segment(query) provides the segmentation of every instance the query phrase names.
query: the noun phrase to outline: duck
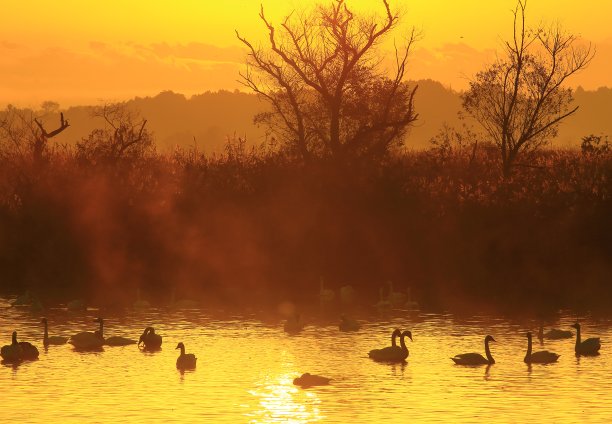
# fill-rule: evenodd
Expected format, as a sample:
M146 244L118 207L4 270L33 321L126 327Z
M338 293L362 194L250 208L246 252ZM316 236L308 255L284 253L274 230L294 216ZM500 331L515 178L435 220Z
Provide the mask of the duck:
M148 350L152 350L159 349L162 344L162 337L158 334L156 334L153 327L146 327L143 333L140 337L138 343L138 347L142 342L144 349Z
M176 348L182 350L176 362L176 367L182 370L189 369L193 369L196 367L196 363L197 359L194 354L185 354L185 347L183 342L179 342Z
M408 336L412 342L412 335L410 331L401 332L399 329L395 329L392 334L392 345L384 348L371 350L368 354L369 357L374 360L380 362L403 362L408 357L409 353L406 345L405 344L405 337ZM395 340L396 336L400 336L400 347L396 346Z
M74 346L74 348L81 350L96 350L101 349L104 344L103 331L103 324L101 318L98 318L92 321L100 324L100 329L93 332L81 332L71 336L68 342Z
M360 327L359 323L355 320L351 318L344 315L341 315L341 319L339 325L339 330L343 332L348 332L357 331L361 328Z
M489 342L495 342L495 340L492 336L488 335L485 338L485 350L486 358L478 353L469 353L456 355L455 357L451 358L457 365L479 365L494 364L495 361L491 354L489 347Z
M67 337L55 336L51 336L51 338L48 334L48 323L47 318L42 318L41 322L44 326L43 344L45 347L51 345L62 345L67 343L68 339Z
M568 330L554 329L549 330L548 332L544 333L544 329L542 325L540 325L538 333L538 338L541 340L545 339L554 340L565 339L573 337L573 333Z
M302 388L310 388L308 387L327 385L330 383L331 379L323 376L315 375L309 373L305 373L298 377L293 380L293 384L301 387Z
M18 362L21 360L21 347L17 341L17 333L15 330L12 334L12 344L3 346L0 350L0 355L4 361L9 363Z
M141 295L140 288L137 288L136 296L136 300L133 305L133 308L138 310L147 309L151 307L151 304L146 300L141 299Z
M526 335L528 340L528 346L526 354L524 360L525 363L530 364L535 363L542 364L546 364L556 362L561 355L548 351L540 351L532 353L532 333L528 332Z
M576 323L571 326L576 329L576 335L575 352L578 356L582 355L586 356L593 355L598 355L601 347L601 343L600 338L589 338L581 342L581 328L579 323Z
M323 277L320 277L320 286L319 297L320 303L321 305L325 305L329 304L334 301L335 295L334 291L330 289L326 289L324 286L324 281Z
M388 281L387 283L389 287L389 292L388 299L393 307L401 306L405 304L406 298L406 294L405 294L401 292L395 292L393 287L393 283L392 281Z
M103 332L103 328L104 322L103 318L97 318L97 323L98 321L100 325L99 330L99 335L104 341L104 345L111 346L124 346L133 344L137 344L137 341L135 340L119 336L115 336L107 338L104 338Z
M301 317L299 313L295 313L293 316L287 319L284 325L284 331L290 334L294 334L298 333L302 331L304 327L304 323L301 321Z

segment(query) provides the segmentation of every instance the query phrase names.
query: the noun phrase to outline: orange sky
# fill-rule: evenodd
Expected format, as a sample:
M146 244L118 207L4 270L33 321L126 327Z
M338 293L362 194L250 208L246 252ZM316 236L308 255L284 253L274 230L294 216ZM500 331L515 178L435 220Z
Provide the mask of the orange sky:
M22 0L3 3L0 21L0 104L37 105L44 100L54 100L65 106L80 103L94 103L155 94L166 89L189 94L211 90L240 88L235 80L245 55L234 35L234 28L252 40L262 39L264 32L257 17L259 5L262 1L270 18L276 22L287 13L317 3L312 0L197 0L154 1L135 0ZM391 6L402 9L404 27L414 25L422 30L424 38L416 47L412 57L410 78L432 78L458 89L464 88L468 77L493 58L501 37L507 37L511 29L511 10L516 0L390 0ZM612 14L612 0L589 0L578 7L575 0L529 0L528 18L531 23L558 21L569 30L596 44L598 53L590 68L575 78L571 83L590 89L612 85L609 67L612 62L612 30L608 20ZM367 12L380 9L381 0L349 0L355 9ZM403 38L401 29L394 34L399 39Z

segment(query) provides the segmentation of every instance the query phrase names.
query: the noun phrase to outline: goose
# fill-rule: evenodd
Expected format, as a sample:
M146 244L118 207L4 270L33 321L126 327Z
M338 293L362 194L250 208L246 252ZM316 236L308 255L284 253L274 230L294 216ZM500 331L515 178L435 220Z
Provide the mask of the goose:
M395 292L393 288L393 282L391 281L386 282L389 286L389 292L388 299L393 307L400 306L404 304L406 300L406 294L405 294L401 292Z
M55 345L62 345L67 343L68 339L67 337L55 336L53 336L49 337L48 332L48 325L47 318L42 318L41 322L44 326L43 344L44 346Z
M331 380L330 378L325 377L317 375L313 375L309 373L304 373L302 376L298 377L293 380L293 384L301 387L306 388L315 386L328 385Z
M68 343L72 344L76 349L83 350L96 350L101 349L104 344L103 333L103 325L101 320L102 319L98 318L93 321L100 324L100 329L93 332L81 332L74 335L70 337Z
M326 289L324 286L324 281L323 277L320 277L320 288L319 297L321 305L329 304L329 303L333 302L335 295L334 291L330 289Z
M108 346L124 346L133 344L137 344L137 341L127 338L119 336L115 336L107 338L104 338L103 331L104 320L101 318L97 318L96 322L97 321L100 325L98 335L104 340L104 344Z
M344 315L341 315L341 320L339 326L339 330L343 332L348 332L357 331L361 328L360 327L359 323L355 320L351 318Z
M162 344L162 337L158 334L156 334L153 327L146 327L143 333L139 339L138 345L143 344L144 349L151 350L159 349Z
M538 338L541 340L545 339L554 340L572 338L574 333L568 330L552 329L545 333L544 334L544 329L542 325L540 325L538 333Z
M136 296L136 300L133 305L134 310L135 309L147 309L151 307L151 305L148 301L141 299L141 295L140 288L137 288Z
M534 363L545 364L552 363L557 361L560 355L552 352L546 351L539 351L532 354L532 333L528 331L527 336L528 342L528 346L526 354L524 360L525 363L529 364Z
M494 364L495 361L491 354L489 347L489 342L495 342L494 338L488 334L485 338L485 350L486 358L478 353L469 353L456 355L455 357L451 358L457 365L475 365Z
M182 350L176 362L176 367L183 370L186 369L193 369L196 367L196 363L197 359L194 354L185 354L185 347L183 342L179 342L176 348Z
M0 350L0 355L5 362L19 362L21 359L21 347L17 341L17 334L15 330L12 334L12 344L3 346Z
M392 334L392 345L384 348L371 350L368 354L370 358L376 361L387 362L402 362L408 355L408 351L403 338L408 335L412 341L412 334L408 331L402 333L399 329L395 329ZM397 346L395 340L399 335L400 337L401 348Z
M287 319L284 325L284 331L290 334L294 334L298 333L302 331L304 327L304 323L301 321L301 317L299 313L295 313L293 316Z
M601 346L600 338L589 338L581 342L581 328L579 323L576 323L571 326L576 329L576 336L575 351L576 355L586 355L584 356L593 355L598 355L600 350Z

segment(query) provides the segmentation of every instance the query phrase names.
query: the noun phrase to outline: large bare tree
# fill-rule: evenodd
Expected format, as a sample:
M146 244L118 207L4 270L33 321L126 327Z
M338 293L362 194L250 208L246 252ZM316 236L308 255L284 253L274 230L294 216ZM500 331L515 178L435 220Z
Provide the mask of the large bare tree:
M326 4L319 4L312 11L288 15L277 29L265 16L263 6L259 16L268 31L268 48L256 46L236 32L237 36L248 49L247 70L241 74L242 82L269 102L272 110L257 116L256 121L268 125L273 132L280 136L282 143L305 161L313 157L330 156L336 158L351 156L373 156L383 154L395 143L401 143L406 130L417 118L413 103L416 87L410 87L405 80L408 54L418 35L413 28L407 35L404 47L395 51L395 70L391 75L381 67L382 57L378 49L380 43L397 26L399 15L392 11L387 0L381 1L385 17L371 17L357 16L348 6L346 0L332 0Z
M572 90L564 85L568 78L588 66L594 55L594 47L581 45L576 35L570 34L557 25L541 26L531 29L527 28L525 16L527 0L519 0L513 12L513 38L504 43L504 53L497 61L476 75L463 97L463 108L477 120L500 151L503 177L509 177L519 157L528 158L529 154L535 152L556 136L559 124L577 111L578 106L573 106Z

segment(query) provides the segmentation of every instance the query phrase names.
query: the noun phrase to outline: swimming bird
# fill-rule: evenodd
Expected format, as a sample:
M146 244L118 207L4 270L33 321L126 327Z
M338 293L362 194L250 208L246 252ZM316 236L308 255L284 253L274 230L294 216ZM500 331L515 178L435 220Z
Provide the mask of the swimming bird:
M113 346L124 346L133 344L137 344L137 341L135 340L119 336L113 336L108 338L104 338L103 331L104 320L101 318L97 318L97 323L98 321L100 325L99 330L99 335L104 341L104 345Z
M146 300L141 299L141 297L140 288L137 288L136 296L136 300L133 305L134 310L135 309L147 309L151 307L151 304Z
M93 322L99 323L100 329L93 332L81 332L74 335L70 337L68 343L72 344L76 349L83 350L96 350L101 349L104 344L103 331L103 324L101 318L96 318Z
M553 340L564 339L573 337L573 333L569 330L553 329L549 330L548 332L544 333L544 329L542 325L540 325L538 333L538 338L541 340L546 339Z
M293 380L293 384L301 387L306 388L315 386L328 385L331 380L330 378L325 377L317 375L313 375L309 373L304 373L303 375Z
M388 299L393 307L400 306L401 306L405 303L406 299L406 294L405 294L401 292L395 292L393 286L393 282L391 281L386 282L389 286L389 292Z
M15 330L12 334L12 344L3 346L0 350L0 355L4 361L9 362L19 362L21 359L21 348L17 340L17 334Z
M176 367L182 370L189 369L193 369L196 367L196 363L197 359L194 354L185 354L185 347L183 342L179 342L176 348L182 350L176 362Z
M494 338L488 334L485 338L485 350L486 358L478 353L469 353L456 355L455 357L451 358L457 365L475 365L494 364L495 361L491 354L489 347L489 342L495 342Z
M576 336L575 351L576 355L582 355L586 356L593 355L598 355L600 350L601 346L600 338L589 338L581 342L581 328L579 323L576 323L571 326L576 329Z
M199 308L199 304L197 301L190 299L182 299L176 300L176 288L173 288L171 294L171 298L169 306L172 309L195 309Z
M145 349L149 350L153 350L161 348L162 343L162 337L158 334L156 334L153 327L146 327L142 335L140 336L138 344L140 346L141 342L143 344Z
M39 352L37 348L32 344L28 342L20 342L18 343L21 349L21 359L24 360L34 360L38 359L39 355ZM16 332L14 332L14 336L16 339Z
M532 353L532 333L528 331L527 336L528 342L528 346L526 354L524 360L525 363L529 364L534 363L545 364L552 363L557 361L560 355L549 351L540 351Z
M299 313L295 313L293 316L287 319L284 325L284 331L290 334L294 334L298 333L302 331L304 327L304 323L301 321L301 317Z
M392 304L389 300L384 297L384 291L383 287L379 287L379 301L374 305L378 310L379 312L383 313L388 311L392 308Z
M320 277L320 290L319 295L320 303L322 306L330 304L334 300L335 296L335 295L334 291L330 289L326 289L324 286L324 281L323 277Z
M343 332L348 332L357 331L361 328L360 327L359 323L355 320L351 318L341 314L341 318L339 326L339 330Z
M44 346L55 345L62 345L67 343L68 339L67 337L55 336L53 336L49 337L48 332L48 325L47 318L42 318L41 323L44 324L44 328L43 343Z
M344 286L342 286L340 290L340 298L342 303L347 305L353 303L355 299L355 291L352 286L348 285Z
M374 349L369 352L368 356L375 361L388 362L400 362L406 359L408 355L408 350L404 341L404 336L408 335L412 341L412 336L409 331L402 333L399 329L395 329L392 334L392 345L381 349ZM400 336L401 347L397 347L395 339Z

